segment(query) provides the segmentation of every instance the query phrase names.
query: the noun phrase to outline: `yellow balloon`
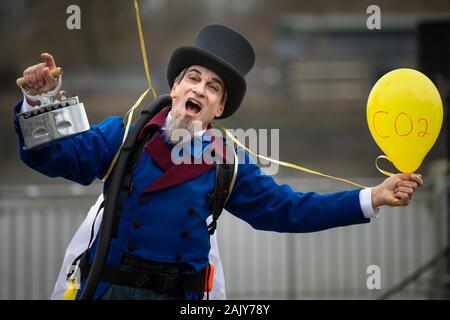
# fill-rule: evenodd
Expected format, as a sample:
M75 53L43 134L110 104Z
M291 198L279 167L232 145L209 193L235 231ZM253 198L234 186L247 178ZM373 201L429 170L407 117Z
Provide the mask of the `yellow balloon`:
M415 172L420 166L423 160L434 144L440 132L443 118L443 108L441 98L437 89L431 80L423 74L415 70L403 68L394 70L386 74L378 80L372 89L368 98L366 113L368 125L373 138L388 158L400 172L407 173Z

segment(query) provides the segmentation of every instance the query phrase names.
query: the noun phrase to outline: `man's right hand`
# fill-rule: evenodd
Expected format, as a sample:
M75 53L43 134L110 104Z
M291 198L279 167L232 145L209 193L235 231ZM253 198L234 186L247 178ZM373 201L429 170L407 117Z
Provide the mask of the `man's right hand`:
M43 62L29 67L23 72L23 76L25 80L25 87L31 95L34 95L47 92L52 90L57 87L57 82L55 78L51 75L50 70L56 68L56 65L54 59L50 54L46 53L42 53L41 56ZM27 100L28 103L33 106L34 106L40 103L37 101L32 101L28 99Z
M413 173L411 174L399 173L401 174L396 174L386 179L380 184L372 188L372 204L373 208L379 207L383 205L398 206L407 206L411 200L413 195L417 188L423 185L422 175Z

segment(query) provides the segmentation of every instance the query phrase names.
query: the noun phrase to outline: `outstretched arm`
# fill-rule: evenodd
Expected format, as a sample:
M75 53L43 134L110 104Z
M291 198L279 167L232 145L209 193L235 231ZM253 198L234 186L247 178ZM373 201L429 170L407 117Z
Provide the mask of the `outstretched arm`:
M289 185L276 183L273 177L264 174L242 149L238 149L239 161L238 175L231 195L225 208L231 213L247 222L255 229L282 232L300 233L307 232L313 232L331 228L369 222L371 220L364 216L359 199L361 189L327 194L321 194L313 192L296 192Z
M227 210L238 217L244 220L257 229L282 232L313 232L331 228L369 222L371 220L364 216L360 201L360 195L361 189L325 194L320 194L313 192L296 192L289 186L285 184L277 184L273 178L262 173L259 167L250 160L248 154L238 149L240 161L237 179L234 188L226 206ZM385 205L407 205L411 199L415 189L423 183L420 175L408 175L400 174L389 178L379 185L372 188L372 207L376 208ZM241 161L246 161L245 165Z

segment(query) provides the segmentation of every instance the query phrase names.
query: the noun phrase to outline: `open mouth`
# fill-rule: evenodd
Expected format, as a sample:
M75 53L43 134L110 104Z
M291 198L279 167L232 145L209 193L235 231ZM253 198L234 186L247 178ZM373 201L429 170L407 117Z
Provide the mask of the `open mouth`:
M186 102L185 107L186 111L191 115L195 115L199 113L201 111L201 107L199 103L191 99L190 99Z

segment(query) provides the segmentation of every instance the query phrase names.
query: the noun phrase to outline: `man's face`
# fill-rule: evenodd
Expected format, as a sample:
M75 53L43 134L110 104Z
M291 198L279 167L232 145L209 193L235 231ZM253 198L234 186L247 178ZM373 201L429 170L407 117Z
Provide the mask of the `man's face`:
M175 115L185 118L185 120L198 121L202 122L202 128L206 129L208 124L216 117L220 116L223 112L224 106L221 102L225 89L223 82L217 74L207 68L197 65L189 66L180 84L175 82L172 89L176 96L173 100L172 105L172 109Z

